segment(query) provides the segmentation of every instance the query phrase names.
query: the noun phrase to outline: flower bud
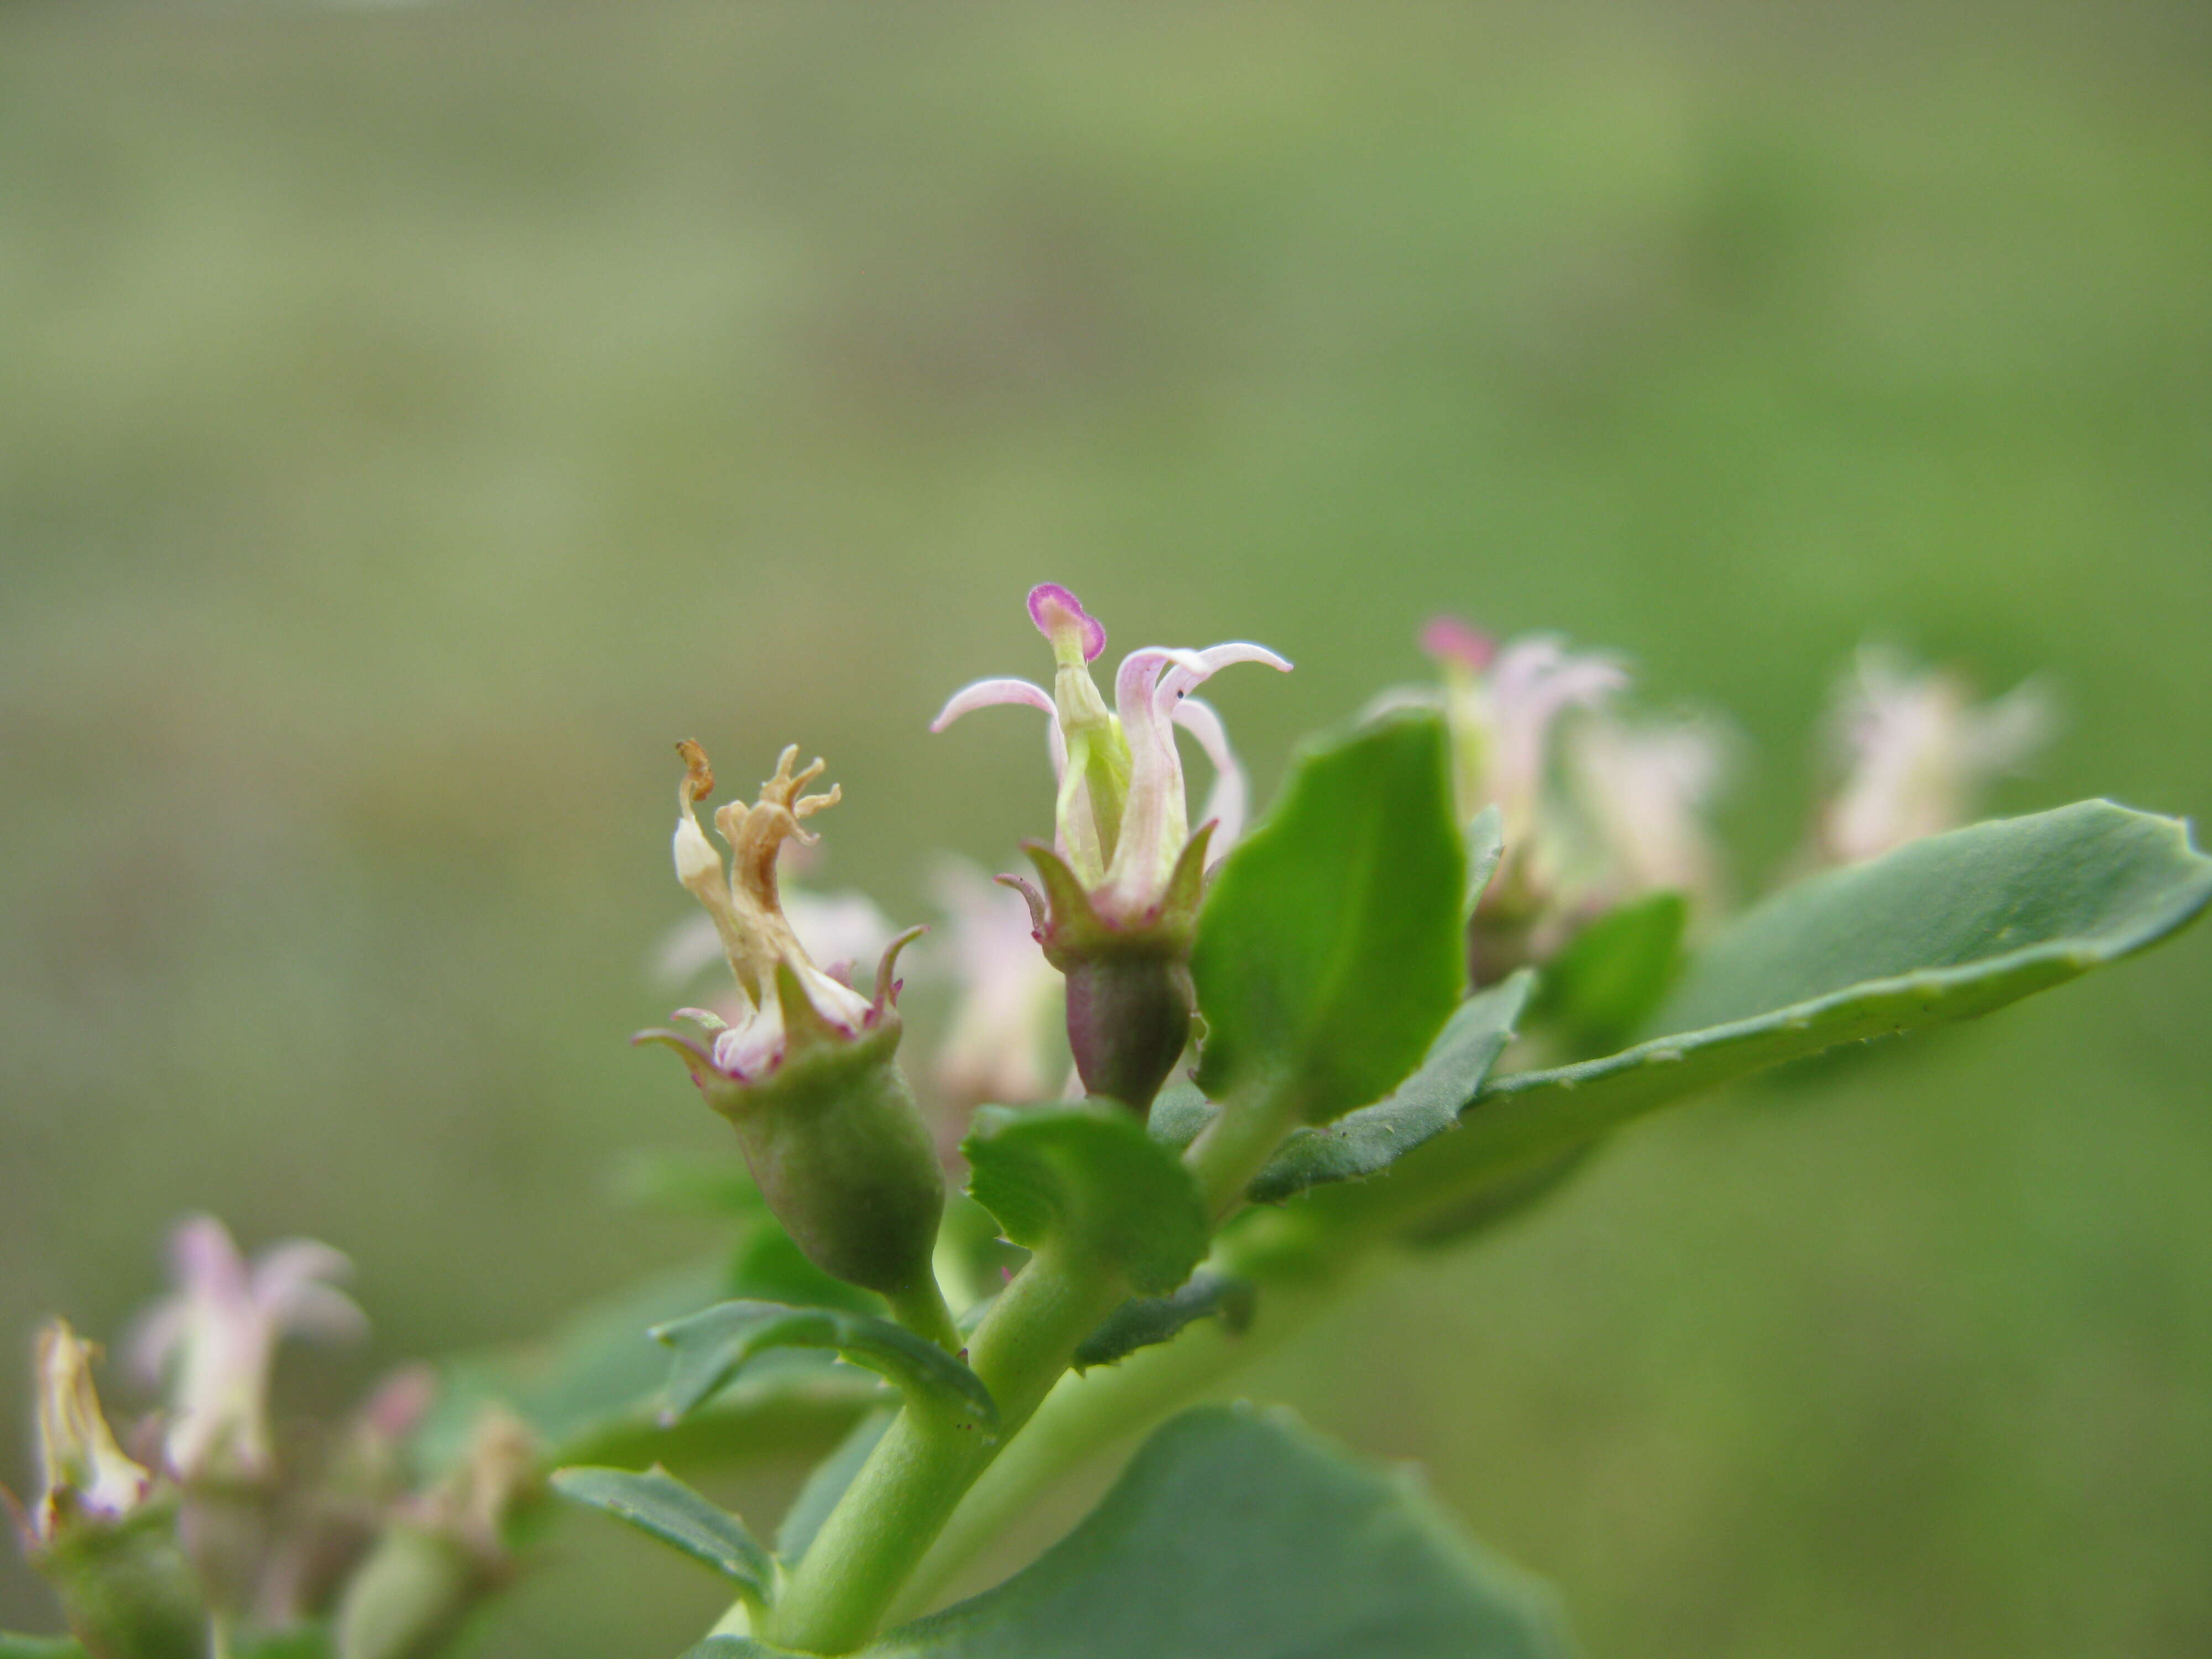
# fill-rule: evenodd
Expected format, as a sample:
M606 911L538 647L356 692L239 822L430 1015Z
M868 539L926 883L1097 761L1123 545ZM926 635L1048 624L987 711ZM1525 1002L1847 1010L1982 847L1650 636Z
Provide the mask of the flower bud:
M820 760L795 773L796 747L785 750L754 805L726 804L714 820L732 852L727 870L697 823L694 804L714 783L703 751L686 743L674 849L678 877L712 917L737 981L738 1018L731 1023L699 1009L678 1011L708 1031L708 1044L665 1030L639 1035L677 1050L710 1104L732 1122L755 1179L776 1217L814 1264L838 1279L885 1295L897 1309L924 1310L923 1327L939 1337L951 1334L930 1267L945 1200L944 1178L928 1127L894 1058L901 1035L892 973L898 952L920 929L898 937L884 954L872 1001L814 965L785 916L775 878L776 856L786 840L811 841L799 822L837 801L841 793L799 793L823 769Z

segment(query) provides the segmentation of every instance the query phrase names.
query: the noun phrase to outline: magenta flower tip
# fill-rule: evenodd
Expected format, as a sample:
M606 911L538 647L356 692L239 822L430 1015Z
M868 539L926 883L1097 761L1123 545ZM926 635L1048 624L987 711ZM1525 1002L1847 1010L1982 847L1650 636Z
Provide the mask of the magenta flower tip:
M1434 617L1424 626L1419 640L1423 651L1437 661L1457 664L1477 674L1486 670L1496 654L1497 642L1493 638L1460 618L1448 615Z
M1056 641L1061 632L1073 626L1080 628L1084 661L1093 661L1104 649L1108 636L1103 624L1086 611L1073 592L1060 584L1042 583L1032 588L1026 599L1031 621L1048 639Z

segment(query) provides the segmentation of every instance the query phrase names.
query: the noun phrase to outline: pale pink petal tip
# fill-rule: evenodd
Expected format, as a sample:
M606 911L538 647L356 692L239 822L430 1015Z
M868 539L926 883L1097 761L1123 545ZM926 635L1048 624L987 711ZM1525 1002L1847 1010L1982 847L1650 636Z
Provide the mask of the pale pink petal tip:
M1046 583L1035 586L1028 595L1027 605L1033 623L1049 640L1072 622L1080 626L1084 659L1086 662L1095 659L1105 647L1107 637L1103 623L1085 611L1079 600L1069 589L1058 584Z
M1495 655L1498 645L1492 637L1457 617L1442 615L1431 620L1421 630L1419 643L1423 651L1436 660L1456 664L1478 673L1487 668Z

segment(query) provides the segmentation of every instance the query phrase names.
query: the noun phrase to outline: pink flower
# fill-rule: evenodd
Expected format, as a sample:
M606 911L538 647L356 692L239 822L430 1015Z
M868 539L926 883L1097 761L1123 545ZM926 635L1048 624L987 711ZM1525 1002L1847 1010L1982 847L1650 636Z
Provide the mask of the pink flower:
M1125 657L1115 678L1115 707L1109 710L1091 678L1089 665L1104 648L1105 630L1066 588L1047 583L1030 591L1030 617L1053 646L1058 666L1053 692L1019 678L976 681L952 696L931 726L938 732L975 708L1003 702L1027 705L1047 714L1051 757L1059 784L1054 845L1090 896L1101 918L1115 925L1139 926L1161 902L1177 860L1191 837L1181 757L1173 733L1177 726L1188 732L1215 765L1217 779L1206 813L1217 825L1212 848L1224 850L1241 831L1246 801L1243 776L1216 712L1189 695L1206 679L1232 663L1258 662L1286 672L1289 662L1256 643L1231 642L1199 650L1148 646Z
M221 1221L202 1214L186 1218L172 1234L171 1254L177 1290L143 1315L131 1343L135 1362L149 1378L170 1382L171 1413L163 1449L170 1469L184 1480L206 1476L258 1480L273 1472L267 1392L275 1351L287 1334L318 1340L354 1340L366 1334L366 1316L335 1285L351 1272L348 1259L327 1245L305 1239L279 1242L247 1264Z
M1705 719L1627 720L1605 714L1586 720L1568 734L1565 748L1568 772L1597 867L1592 878L1600 896L1607 902L1670 890L1711 908L1720 897L1720 861L1705 812L1726 777L1728 752L1725 729Z
M1066 1045L1052 1040L1060 1000L1060 977L1036 946L1031 917L1023 900L965 861L948 860L939 867L935 883L939 903L948 921L946 945L933 955L957 989L949 1027L934 1060L939 1091L949 1104L963 1109L986 1103L1018 1103L1045 1100L1058 1093L1070 1065Z

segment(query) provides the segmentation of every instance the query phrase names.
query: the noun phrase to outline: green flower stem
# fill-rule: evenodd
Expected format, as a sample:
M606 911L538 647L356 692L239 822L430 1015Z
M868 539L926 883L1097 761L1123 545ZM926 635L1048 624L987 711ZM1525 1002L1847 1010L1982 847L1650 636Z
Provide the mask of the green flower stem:
M957 1355L965 1345L933 1273L911 1291L885 1297L894 1319L910 1331Z
M1133 1437L1300 1333L1323 1312L1341 1302L1350 1287L1381 1258L1376 1250L1320 1251L1297 1212L1258 1214L1224 1241L1212 1264L1217 1270L1249 1279L1261 1287L1254 1322L1243 1334L1231 1334L1217 1321L1202 1322L1164 1345L1145 1349L1107 1368L1061 1378L1018 1440L989 1465L961 1502L894 1605L890 1617L897 1622L926 1612L959 1571L1024 1514L1053 1484L1113 1444Z
M1000 1414L1000 1439L994 1443L948 1416L907 1409L895 1420L796 1568L770 1616L768 1636L781 1645L825 1654L848 1653L866 1642L960 1499L1005 1441L1019 1431L1066 1368L1075 1345L1131 1292L1121 1272L1094 1261L1070 1261L1047 1249L1038 1252L1005 1291L973 1338L969 1362L994 1398Z
M1295 1092L1286 1086L1278 1086L1243 1099L1232 1099L1191 1146L1184 1159L1197 1182L1209 1213L1218 1225L1243 1203L1245 1188L1298 1121Z

